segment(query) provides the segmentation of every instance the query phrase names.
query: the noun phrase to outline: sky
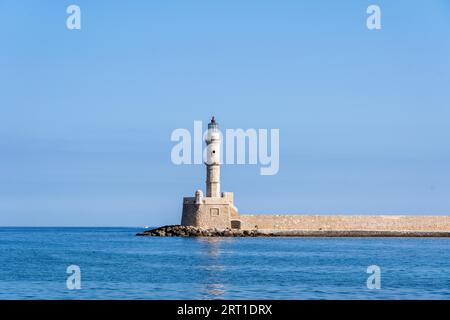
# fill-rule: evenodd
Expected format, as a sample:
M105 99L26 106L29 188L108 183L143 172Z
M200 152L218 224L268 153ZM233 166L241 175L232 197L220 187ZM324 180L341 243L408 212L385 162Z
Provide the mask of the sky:
M180 223L183 196L192 196L197 188L205 189L205 169L203 165L174 165L171 160L171 134L177 127L192 130L195 119L205 122L214 114L222 128L274 128L280 130L280 169L277 175L261 176L258 165L223 165L222 170L222 190L235 192L235 203L241 213L302 214L401 214L450 215L450 2L446 0L414 1L389 1L209 0L102 1L82 0L62 1L0 0L0 226L154 226ZM66 29L67 8L71 3L81 7L81 30ZM372 3L381 7L381 30L368 30L366 9Z

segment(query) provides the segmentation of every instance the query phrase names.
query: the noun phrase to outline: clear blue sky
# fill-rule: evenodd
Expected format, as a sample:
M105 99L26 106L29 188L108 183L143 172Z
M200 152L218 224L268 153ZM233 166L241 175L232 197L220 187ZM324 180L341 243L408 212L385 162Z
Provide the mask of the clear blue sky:
M223 168L223 190L235 191L237 208L244 213L375 214L450 214L450 3L446 0L414 1L223 1L100 1L84 0L62 1L0 0L0 225L140 226L179 223L182 199L204 185L204 166L174 166L170 158L170 133L176 128L192 128L194 120L207 120L214 113L224 128L280 128L280 172L274 176L260 176L258 166L229 166ZM366 7L375 3L382 7L382 31L369 31L366 27ZM82 31L66 30L66 6L78 4L82 11Z

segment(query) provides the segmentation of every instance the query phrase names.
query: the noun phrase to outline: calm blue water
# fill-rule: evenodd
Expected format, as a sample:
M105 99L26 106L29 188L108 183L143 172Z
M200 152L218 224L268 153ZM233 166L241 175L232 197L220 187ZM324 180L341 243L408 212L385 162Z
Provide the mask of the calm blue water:
M0 299L450 299L450 239L434 239L346 238L240 238L209 239L136 237L135 233L143 230L131 228L0 228ZM66 286L66 267L73 264L81 267L81 290L68 290ZM381 268L381 290L367 290L367 266L376 264Z

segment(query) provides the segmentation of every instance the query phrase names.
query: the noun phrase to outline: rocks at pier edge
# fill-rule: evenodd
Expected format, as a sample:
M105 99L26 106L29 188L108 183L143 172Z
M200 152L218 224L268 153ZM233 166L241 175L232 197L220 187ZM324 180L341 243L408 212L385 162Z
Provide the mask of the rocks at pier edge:
M175 237L450 237L450 232L426 231L391 231L387 230L379 231L369 230L371 231L361 230L260 230L256 229L250 230L245 230L225 228L226 229L206 228L192 226L170 225L151 230L146 230L142 233L138 233L137 236Z
M156 229L148 230L137 234L137 236L145 236L168 237L243 237L272 236L276 236L273 234L261 233L256 230L237 230L228 228L224 229L219 229L213 228L209 229L205 228L191 226L172 225L168 226L164 226Z

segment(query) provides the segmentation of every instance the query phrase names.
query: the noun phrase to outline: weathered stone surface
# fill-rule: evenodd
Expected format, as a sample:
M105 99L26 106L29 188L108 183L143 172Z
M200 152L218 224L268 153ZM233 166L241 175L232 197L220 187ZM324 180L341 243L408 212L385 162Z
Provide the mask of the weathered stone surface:
M386 215L290 215L240 214L234 206L232 193L224 193L224 197L209 198L204 196L199 203L193 198L184 198L181 225L199 227L207 229L219 228L224 229L229 228L247 230L269 230L293 232L297 230L314 231L325 231L332 232L336 231L393 232L450 232L450 216Z
M255 230L241 230L229 229L205 228L189 226L174 225L170 226L166 226L136 234L139 236L176 237L450 237L450 232L434 232L412 231L387 231L345 230Z
M412 215L408 216L384 215L373 216L367 215L272 215L243 215L239 216L242 229L253 229L256 227L260 230L290 231L295 230L318 231L330 231L328 232L340 231L393 232L450 232L450 216L422 216Z

